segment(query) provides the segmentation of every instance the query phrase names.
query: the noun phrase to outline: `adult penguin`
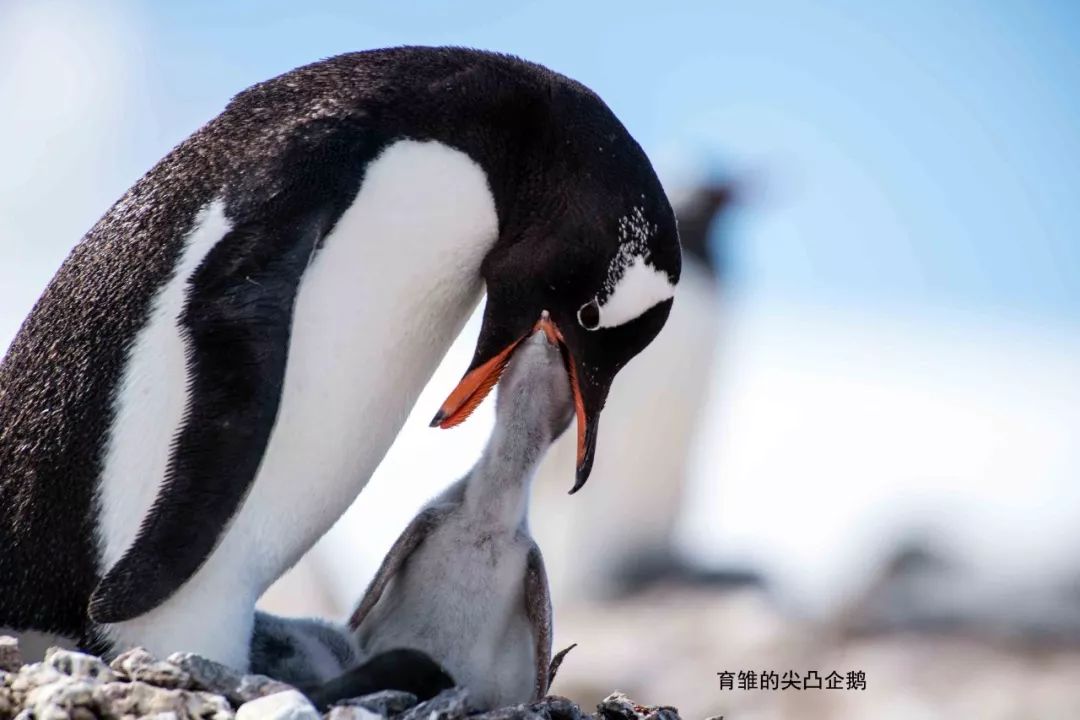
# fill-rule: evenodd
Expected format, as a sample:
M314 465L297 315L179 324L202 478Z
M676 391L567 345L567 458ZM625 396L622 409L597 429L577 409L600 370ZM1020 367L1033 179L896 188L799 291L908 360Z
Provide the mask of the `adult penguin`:
M471 364L432 422L448 428L464 420L497 381L513 352L547 310L566 359L577 416L576 490L592 468L600 411L616 372L656 336L668 315L681 266L674 214L645 154L599 97L578 82L510 56L457 48L404 47L343 55L300 68L239 93L222 113L173 150L119 200L72 251L20 329L0 369L0 626L59 634L106 653L139 644L159 654L182 649L245 668L256 598L324 533L358 494L390 445L424 384L486 288L483 325Z
M727 248L724 234L716 232L749 191L745 184L709 180L685 189L668 189L678 221L683 258L678 301L666 323L662 341L644 351L623 374L607 404L603 445L621 450L603 453L597 460L590 489L570 505L560 490L564 468L575 455L572 439L566 436L556 442L538 470L533 496L534 531L545 551L556 606L603 602L649 588L657 582L702 583L731 586L753 583L753 575L737 568L717 570L700 567L685 559L675 548L676 529L684 511L693 451L699 441L706 408L716 391L717 357L727 322ZM663 418L660 423L647 422L644 418ZM663 377L663 384L651 381Z

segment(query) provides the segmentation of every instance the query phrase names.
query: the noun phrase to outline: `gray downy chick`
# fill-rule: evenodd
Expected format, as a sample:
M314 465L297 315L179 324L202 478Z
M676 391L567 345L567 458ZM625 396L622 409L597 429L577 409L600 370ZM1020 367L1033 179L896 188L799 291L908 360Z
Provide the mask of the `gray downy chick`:
M534 472L549 446L567 426L574 413L566 366L558 345L548 332L544 317L537 331L516 351L500 383L496 407L496 425L483 455L471 471L423 508L394 544L348 623L366 654L404 647L424 651L444 667L458 684L468 688L471 708L482 710L525 702L544 696L550 683L552 620L548 582L540 549L530 535L527 519L529 494Z
M250 670L255 673L266 675L301 689L316 687L357 664L360 659L360 655L350 634L340 625L313 618L287 618L256 611L250 650Z
M321 712L327 711L330 706L342 700L386 690L397 690L413 695L419 700L427 700L454 685L454 681L437 663L424 653L403 648L386 651L367 658L362 657L352 635L344 626L316 619L304 618L284 618L257 610L250 649L251 671L285 682L302 691Z

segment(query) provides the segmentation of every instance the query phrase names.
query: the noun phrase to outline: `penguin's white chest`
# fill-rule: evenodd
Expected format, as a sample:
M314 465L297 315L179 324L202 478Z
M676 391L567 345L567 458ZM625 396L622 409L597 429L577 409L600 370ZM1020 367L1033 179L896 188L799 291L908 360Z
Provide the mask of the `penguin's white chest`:
M254 602L263 591L328 529L359 493L392 442L422 388L478 300L482 289L478 266L496 238L498 220L484 172L464 154L435 142L399 141L370 163L358 195L325 239L302 278L296 299L286 371L277 420L250 492L210 558L188 583L158 608L135 620L110 626L107 633L121 645L143 645L160 655L179 650L194 651L234 665L245 666ZM230 228L219 202L206 209L188 239L174 277L159 291L149 318L132 347L114 408L115 416L100 488L99 542L102 571L116 562L130 545L163 480L173 437L182 425L188 390L186 350L177 320L184 307L188 280L202 259Z

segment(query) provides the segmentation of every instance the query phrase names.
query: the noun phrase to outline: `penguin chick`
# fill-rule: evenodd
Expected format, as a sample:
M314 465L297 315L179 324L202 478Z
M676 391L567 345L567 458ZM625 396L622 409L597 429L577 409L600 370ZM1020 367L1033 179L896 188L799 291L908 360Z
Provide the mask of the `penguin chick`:
M496 426L484 452L472 471L422 508L392 547L348 623L366 654L404 647L425 651L468 690L472 709L481 710L527 702L544 696L550 683L552 620L548 582L540 549L530 535L527 519L529 493L534 471L549 446L566 427L574 413L566 365L546 312L534 333L514 355L500 384L496 407Z
M359 663L360 654L352 637L345 628L337 624L313 618L286 618L259 611L255 615L250 652L250 672L266 675L301 689L314 688Z
M407 649L397 649L383 652L361 661L362 656L351 633L343 625L313 618L288 618L256 611L250 651L251 671L289 684L303 692L321 712L337 701L385 690L397 690L414 694L421 700L426 700L455 685L453 679L435 662L424 653Z

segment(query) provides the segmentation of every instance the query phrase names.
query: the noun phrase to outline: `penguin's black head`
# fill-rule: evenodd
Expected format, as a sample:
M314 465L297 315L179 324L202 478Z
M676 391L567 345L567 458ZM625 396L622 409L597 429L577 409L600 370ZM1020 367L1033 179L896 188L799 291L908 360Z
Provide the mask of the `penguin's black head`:
M514 196L500 205L500 238L482 264L488 300L477 345L470 368L431 422L446 429L464 421L497 382L514 350L539 326L560 341L571 383L577 419L577 470L573 493L585 484L591 470L596 447L599 416L616 373L657 336L669 315L682 264L674 212L646 156L606 106L590 92L576 85L555 90L547 122L534 124L530 151L521 162Z

